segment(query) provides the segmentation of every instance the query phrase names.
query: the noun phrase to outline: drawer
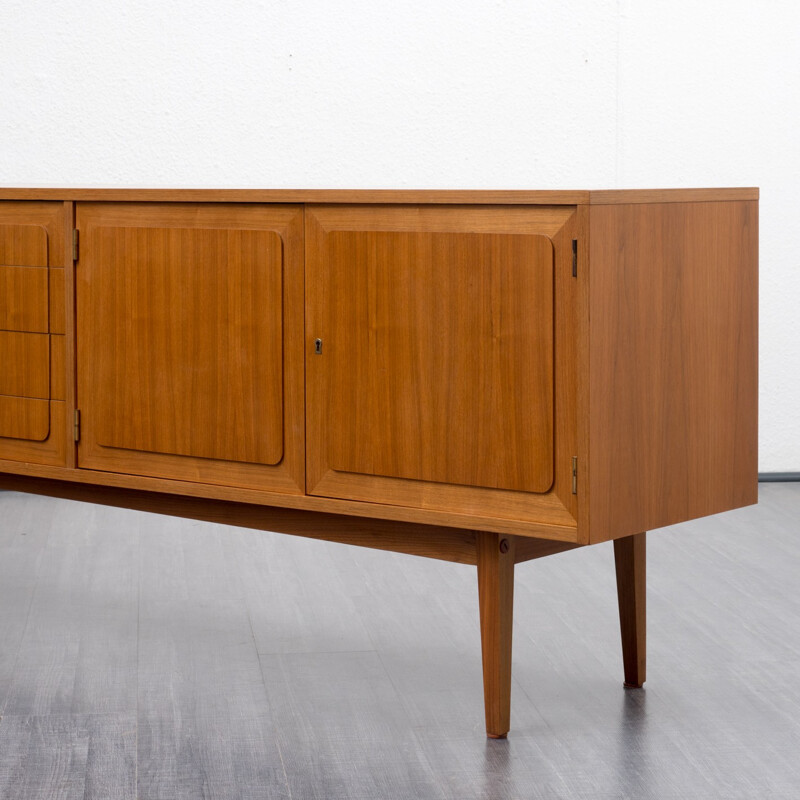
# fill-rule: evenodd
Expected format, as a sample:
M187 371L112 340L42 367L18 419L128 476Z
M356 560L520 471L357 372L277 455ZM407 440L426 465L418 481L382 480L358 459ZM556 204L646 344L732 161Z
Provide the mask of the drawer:
M67 212L62 202L28 201L0 201L0 462L14 461L32 464L64 465L67 460L67 447L71 439L71 430L67 427L65 343L66 304L65 285L67 245L65 230L69 223Z
M0 225L0 264L15 266L48 267L48 240L47 231L44 226L35 224L18 224L9 223Z
M50 404L49 400L18 397L0 396L0 438L21 439L34 442L41 442L48 438L50 430Z
M48 333L49 327L49 304L48 300L50 279L47 267L18 266L14 265L0 265L0 330Z
M33 398L50 399L50 375L49 336L45 334L0 331L0 389L0 395L8 395Z

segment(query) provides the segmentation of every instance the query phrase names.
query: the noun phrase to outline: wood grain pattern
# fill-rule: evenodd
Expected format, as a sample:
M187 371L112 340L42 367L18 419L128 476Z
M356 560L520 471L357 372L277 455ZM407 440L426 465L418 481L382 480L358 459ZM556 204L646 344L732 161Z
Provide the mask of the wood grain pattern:
M535 204L560 205L655 202L693 202L709 200L758 200L759 190L753 187L638 190L399 190L284 189L280 190L256 189L141 189L107 188L103 189L71 188L0 188L0 198L15 200L127 201L146 202L305 203L440 204L477 204L528 205Z
M106 800L112 797L118 800L137 800L136 783L136 719L134 713L96 714L4 715L0 729L0 751L2 758L0 769L0 796L7 798L48 798L52 800Z
M329 235L326 263L310 265L311 281L321 281L329 304L317 317L325 346L315 373L323 371L327 394L327 465L338 471L472 486L543 492L551 488L553 468L553 397L552 244L546 237L501 234L368 232L335 232Z
M756 202L622 205L593 208L590 215L590 412L589 518L591 542L614 538L753 503L757 501L757 403L758 219Z
M31 492L50 496L144 511L260 530L265 530L310 538L415 555L472 565L477 563L475 531L435 525L371 518L362 518L327 512L259 506L249 503L170 495L147 491L72 483L67 481L0 474L0 487L14 491ZM507 535L507 539L515 541L515 564L572 549L574 544L519 536Z
M143 511L259 530L264 530L388 551L398 552L472 565L477 563L475 532L441 526L365 518L298 509L289 509L182 496L175 496L151 492L0 474L0 486L5 489Z
M515 536L515 563L520 563L574 549L583 546L575 543L564 542L560 542L544 539L539 539L520 536Z
M40 463L17 463L11 460L0 460L0 486L11 486L10 481L21 491L26 482L33 478L59 481L71 485L121 488L152 492L172 496L213 499L256 505L263 509L276 508L301 510L342 515L355 519L384 520L471 530L485 530L514 535L566 542L575 542L575 528L530 521L441 511L434 509L407 507L385 503L352 501L333 498L265 491L240 487L156 478L86 469L71 469ZM64 403L54 402L50 405L63 407Z
M514 540L491 533L478 533L477 546L477 566L482 652L486 730L488 738L505 738L510 727L511 673L514 573L515 555Z
M83 429L79 452L79 466L297 492L302 470L302 248L302 209L294 207L79 204L76 217L81 236L80 262L77 270L78 384Z
M591 269L590 256L590 205L578 206L576 214L577 274L574 287L575 319L573 331L576 381L575 392L576 428L575 449L572 454L577 457L576 503L577 511L577 541L582 544L590 543L589 515L592 484L588 479L590 418L590 340L589 293Z
M80 221L87 227L81 264L82 287L87 289L79 306L82 351L81 366L94 380L82 386L88 393L83 410L95 420L98 445L133 450L275 465L282 457L282 323L281 240L273 231L93 226L91 218Z
M43 226L34 224L0 224L0 264L12 266L47 267L48 263L47 231Z
M481 528L488 520L493 520L488 529L533 535L551 535L560 540L577 541L578 533L574 519L554 491L543 494L515 492L505 490L440 484L338 472L330 470L315 486L311 494L329 498L348 498L360 503L390 504L426 512L441 512L444 516L461 517L467 527ZM547 534L537 532L547 530Z
M50 349L49 336L45 334L0 331L0 395L11 395L20 397L50 399Z
M54 287L58 291L64 252L64 220L61 203L33 201L20 202L2 201L0 205L0 394L5 394L0 413L0 459L30 464L61 465L66 463L66 416L63 403L47 403L51 394L50 344L47 337L53 319L58 326L59 314L63 319L65 308L63 293L55 298L50 297Z
M16 439L40 442L48 438L50 427L50 416L48 400L1 395L0 400L0 437L7 439ZM2 442L4 452L6 443Z
M47 333L48 329L48 269L44 267L27 267L0 265L0 330Z
M593 190L589 192L589 205L660 203L671 203L722 202L750 200L759 200L759 189L755 187L747 187L737 188L724 188L661 189L641 190Z
M417 207L324 206L310 208L306 213L308 292L306 363L308 376L308 491L313 494L357 500L387 502L405 506L532 521L546 525L575 526L575 518L565 505L561 495L571 495L568 501L572 507L571 493L565 486L565 466L572 455L564 450L572 445L565 435L554 453L559 475L558 491L550 490L540 495L487 487L482 488L423 480L414 480L338 470L330 462L331 452L346 451L356 459L375 458L365 447L366 437L347 437L347 427L340 433L340 415L328 414L332 396L345 401L355 411L351 418L369 418L385 430L397 424L395 418L384 423L383 418L396 417L397 396L403 383L420 383L419 356L413 345L405 346L402 351L411 354L410 367L396 371L395 360L388 359L379 365L376 345L377 318L359 320L376 327L369 342L358 341L359 351L365 353L360 372L354 371L360 360L351 358L355 345L348 339L338 351L340 332L327 339L322 357L314 354L313 345L321 330L337 324L337 319L347 307L331 298L356 298L362 301L361 315L368 314L370 285L375 291L373 305L378 302L378 282L362 273L357 288L348 284L357 278L348 259L343 258L339 270L345 285L338 292L331 278L331 237L342 232L416 234L409 241L426 241L422 234L481 234L527 236L553 239L572 224L573 209L557 207ZM442 319L445 308L441 303L436 309L417 314L418 309L412 307L414 326L434 339L433 323ZM562 396L556 399L556 419L568 420L573 414L575 389L562 380ZM469 437L479 435L467 429L479 427L468 424L465 415L463 429L457 430L448 441L465 444L464 455L468 461L478 461L479 448L469 452ZM558 270L566 270L571 281L571 241L561 236L555 259ZM421 427L413 391L409 391L409 400L402 412L406 426L411 425L411 434ZM567 300L558 306L556 324L566 330L573 327L571 301ZM386 393L385 402L393 409L382 417L380 407L370 408L369 396L380 392ZM438 380L432 377L425 382L424 395L443 391ZM537 402L522 392L516 403L530 402L530 409L518 408L522 415L537 407ZM477 382L472 384L475 396L488 398L483 405L491 407L492 400ZM411 447L404 475L420 467L412 462L418 456ZM443 358L429 359L434 373L448 363ZM398 283L397 294L392 296L393 304L411 284ZM433 446L425 458L441 458L442 449ZM465 360L475 353L475 344L472 340L462 355ZM325 356L338 354L341 371ZM384 472L391 472L396 465L378 463ZM490 458L489 453L497 448L484 448L479 458ZM498 472L498 463L485 466L486 471ZM389 327L392 316L387 309L384 329ZM400 433L392 430L392 442L400 441ZM498 479L483 475L489 487ZM370 389L359 394L357 386L362 384ZM338 379L345 369L346 357L347 378ZM413 439L408 436L404 446L413 445ZM564 276L556 276L556 283L564 282ZM390 458L377 452L378 460ZM544 314L552 315L552 303ZM441 348L441 336L435 346ZM498 427L505 423L493 420ZM424 280L435 280L425 274ZM424 291L419 296L431 296ZM561 381L568 371L560 374ZM330 423L335 415L336 425Z
M66 316L64 276L65 272L64 268L50 268L49 273L49 332L55 334L65 334Z
M66 366L65 343L66 336L60 335L54 335L49 337L50 355L50 377L49 398L56 400L66 400Z
M9 199L0 199L0 228L8 228L10 235L7 246L3 244L3 256L0 260L2 264L60 267L64 266L63 255L63 217L60 212L62 208L62 203L28 197L12 198L0 190L0 197ZM53 196L52 200L62 200Z
M75 416L77 393L76 387L77 375L75 279L75 264L73 258L74 253L71 232L75 226L75 204L68 201L62 204L61 214L63 229L67 232L62 241L64 270L63 291L62 295L65 309L63 346L64 352L64 367L63 371L64 385L65 420L67 424L64 434L69 445L66 449L65 466L74 470L77 465L77 445L74 441L74 430L72 426ZM51 385L54 395L59 385L59 378L51 375ZM51 347L51 356L55 365L54 353L58 349ZM54 337L53 341L57 341L59 337Z
M49 405L49 424L46 432L44 424L37 421L36 427L32 432L36 434L37 440L21 438L0 438L0 447L1 463L5 470L27 474L40 470L47 472L54 469L60 474L77 474L74 470L70 471L64 468L66 461L67 437L58 433L67 434L67 426L65 402L50 400ZM38 420L48 402L44 400L25 400L38 405L33 417ZM27 423L21 418L13 426L18 429ZM43 432L46 438L42 440L37 439ZM16 413L11 408L8 413ZM20 398L10 398L15 401Z
M554 354L554 479L552 494L575 522L578 518L578 495L572 493L572 457L580 453L579 424L579 390L583 383L578 354L582 339L581 296L586 281L585 258L580 258L577 278L573 276L573 240L579 240L577 209L551 238L553 243L555 263L554 276Z
M628 688L637 688L642 686L646 679L646 532L614 540L614 549L624 673L624 685Z

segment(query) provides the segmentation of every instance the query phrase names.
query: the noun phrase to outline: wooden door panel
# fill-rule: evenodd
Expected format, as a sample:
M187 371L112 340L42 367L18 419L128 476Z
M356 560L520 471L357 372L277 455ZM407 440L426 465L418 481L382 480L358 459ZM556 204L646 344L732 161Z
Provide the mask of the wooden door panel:
M574 381L569 381L560 400L561 428L569 433L555 443L556 399L554 395L554 327L571 324L572 300L555 303L555 282L569 288L571 241L575 209L551 207L515 208L314 206L306 211L307 292L308 490L311 494L529 519L565 526L565 540L575 536L574 503L562 497L570 491L564 478L570 460L564 449L574 450ZM315 339L322 339L322 354L315 354Z
M78 466L298 492L295 480L302 471L302 444L294 428L285 436L285 420L299 415L296 366L285 364L286 345L298 347L302 329L302 282L300 246L302 211L296 207L128 204L80 204L78 210L81 250L78 273L78 385L83 431ZM287 340L286 319L294 319L295 330ZM287 392L293 404L290 414L285 407ZM289 388L285 385L287 369L292 371ZM302 354L295 356L302 372ZM287 448L292 452L284 465Z
M65 208L63 203L31 201L2 201L0 205L0 460L59 465L66 463L66 416L63 402L51 403L52 369L65 369L62 346L58 364L51 364L50 332L54 320L63 334L65 323L64 259L65 249ZM62 399L65 395L65 373L56 376Z
M282 457L282 359L281 238L273 231L172 228L94 227L84 241L96 294L105 299L96 305L90 341L97 383L103 387L102 408L97 409L97 443L105 447L275 465Z
M327 454L330 467L342 471L454 484L543 492L552 484L553 397L552 384L552 244L546 237L534 235L339 231L330 234L328 244L328 290L336 309L324 331L331 380L332 418Z
M21 397L50 399L50 373L49 336L45 334L25 333L0 331L0 395L12 395Z

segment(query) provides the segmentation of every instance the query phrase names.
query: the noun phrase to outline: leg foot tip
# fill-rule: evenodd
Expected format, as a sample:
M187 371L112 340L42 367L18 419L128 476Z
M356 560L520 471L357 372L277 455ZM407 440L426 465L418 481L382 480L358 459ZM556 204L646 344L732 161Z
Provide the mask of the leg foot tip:
M626 681L622 684L625 689L638 689L643 687L644 683L645 682L639 683L630 683Z
M487 731L487 737L491 739L506 739L507 737L507 733L500 734L488 733Z

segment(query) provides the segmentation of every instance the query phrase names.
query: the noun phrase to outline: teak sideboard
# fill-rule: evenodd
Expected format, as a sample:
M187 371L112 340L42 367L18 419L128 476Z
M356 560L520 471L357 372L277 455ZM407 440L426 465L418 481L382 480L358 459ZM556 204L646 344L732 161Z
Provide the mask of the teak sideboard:
M0 189L0 487L428 556L477 566L487 734L502 738L509 731L514 567L516 563L614 539L625 685L639 687L645 681L645 531L757 502L757 315L758 189L629 191L345 191Z

